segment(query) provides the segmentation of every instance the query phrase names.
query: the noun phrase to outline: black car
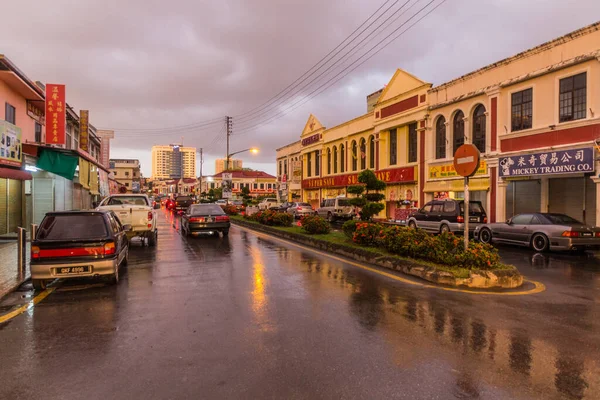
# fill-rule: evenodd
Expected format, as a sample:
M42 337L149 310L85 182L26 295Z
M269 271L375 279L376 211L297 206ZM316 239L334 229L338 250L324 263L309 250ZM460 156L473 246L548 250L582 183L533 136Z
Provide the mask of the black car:
M423 207L414 213L408 218L407 225L412 228L420 228L433 233L446 233L450 232L457 233L464 233L464 227L465 217L463 200L446 199L430 201ZM478 225L487 223L487 216L482 204L480 201L469 201L469 231L473 232Z
M173 212L186 211L193 203L194 205L194 201L193 197L189 196L179 196L175 198L174 208L173 206L172 211L175 211Z
M43 290L49 281L59 278L74 278L104 276L109 277L112 283L118 283L120 265L127 265L129 245L126 233L132 226L122 225L117 216L111 211L68 211L69 212L48 212L39 227L35 238L31 245L31 276L34 289Z
M195 233L216 233L221 232L224 236L228 236L230 227L230 218L218 204L193 204L182 217L181 222L181 230L187 237Z
M289 208L294 206L294 203L289 202L285 202L277 206L269 207L269 211L270 210L283 213L287 212L287 211Z

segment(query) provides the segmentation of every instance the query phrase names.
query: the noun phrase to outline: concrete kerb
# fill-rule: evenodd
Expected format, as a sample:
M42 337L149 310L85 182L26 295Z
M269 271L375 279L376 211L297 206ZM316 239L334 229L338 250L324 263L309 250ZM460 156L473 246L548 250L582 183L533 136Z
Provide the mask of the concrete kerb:
M17 281L12 285L6 288L4 291L0 292L0 301L1 301L6 297L17 290L20 286L29 281L30 281L31 277L27 275L24 279Z
M312 237L279 230L275 228L239 220L232 219L232 223L254 230L279 237L290 241L295 242L354 260L401 272L407 275L414 276L433 283L442 285L475 289L514 289L523 285L524 278L517 270L503 270L470 272L469 278L456 278L452 273L439 270L429 265L416 261L400 259L392 256L385 256L367 249L358 249L354 247L341 244L336 244Z

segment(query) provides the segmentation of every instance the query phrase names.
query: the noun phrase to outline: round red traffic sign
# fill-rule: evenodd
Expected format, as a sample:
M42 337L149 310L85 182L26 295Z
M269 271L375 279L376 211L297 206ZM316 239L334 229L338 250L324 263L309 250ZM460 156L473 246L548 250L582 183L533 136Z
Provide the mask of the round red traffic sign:
M478 169L480 164L480 153L476 146L472 144L464 144L456 150L454 157L454 167L456 172L460 175L465 177L469 177L474 175Z

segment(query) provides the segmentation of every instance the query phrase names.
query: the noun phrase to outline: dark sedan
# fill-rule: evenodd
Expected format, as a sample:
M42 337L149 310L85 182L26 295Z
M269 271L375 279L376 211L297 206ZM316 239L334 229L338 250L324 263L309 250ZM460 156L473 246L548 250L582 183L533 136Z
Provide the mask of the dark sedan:
M215 204L197 204L189 207L185 214L182 216L181 223L182 232L187 236L199 233L216 233L221 232L224 236L228 236L230 227L230 219L219 205Z
M119 281L119 266L127 264L129 246L126 231L131 229L131 225L123 225L112 211L69 211L67 212L52 212L47 214L40 225L35 238L31 245L31 276L33 285L36 290L43 290L49 281L59 278L73 278L107 276L113 284Z
M516 215L507 221L500 223L484 224L477 227L474 234L476 239L484 243L503 243L520 245L530 247L539 252L550 250L577 250L581 251L594 248L600 248L600 228L588 226L564 214L548 213L529 213Z

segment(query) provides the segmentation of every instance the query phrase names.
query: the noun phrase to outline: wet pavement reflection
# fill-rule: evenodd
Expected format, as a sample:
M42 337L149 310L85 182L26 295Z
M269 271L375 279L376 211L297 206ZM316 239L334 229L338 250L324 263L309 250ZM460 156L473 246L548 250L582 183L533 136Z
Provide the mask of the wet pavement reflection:
M41 386L46 398L87 398L95 399L168 398L320 398L600 399L599 270L595 255L537 255L525 249L500 248L503 261L514 264L530 278L543 282L549 290L536 295L508 297L448 292L402 283L331 258L235 227L228 238L215 236L181 237L178 218L162 212L158 249L133 245L128 265L117 288L92 281L59 282L55 292L32 310L0 326L0 356L2 360L0 398L19 398L39 394ZM19 302L17 297L4 301Z

